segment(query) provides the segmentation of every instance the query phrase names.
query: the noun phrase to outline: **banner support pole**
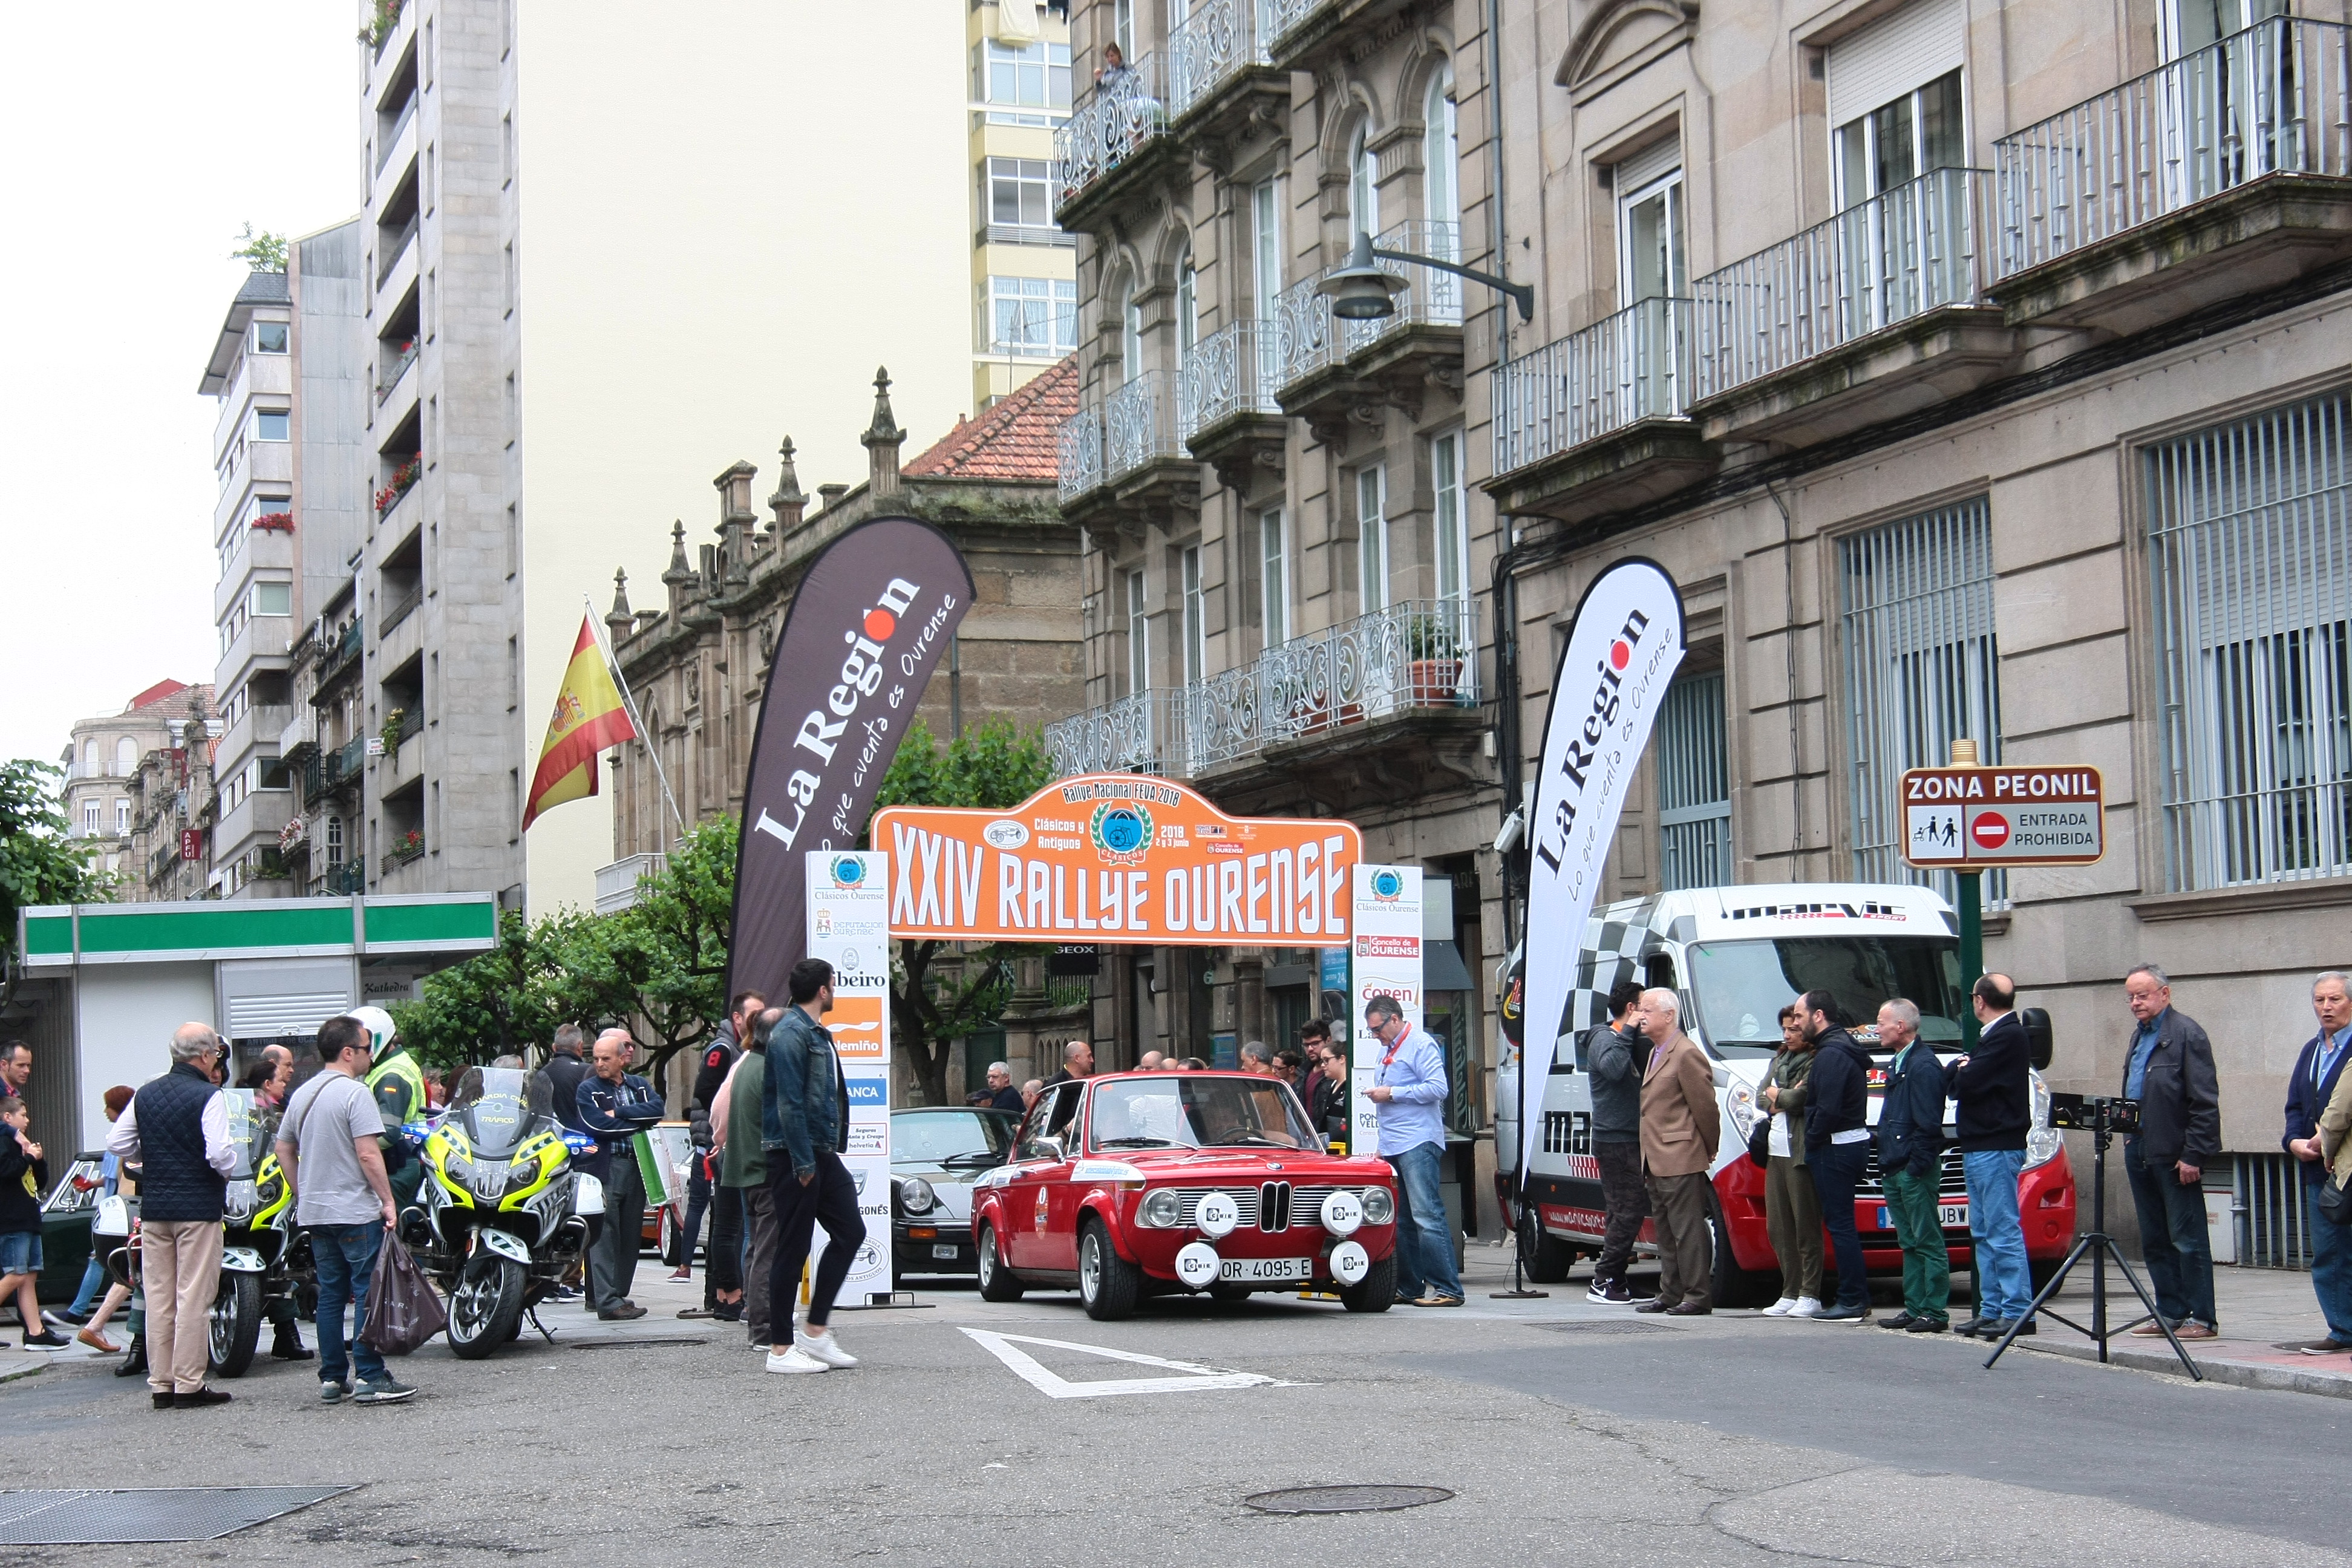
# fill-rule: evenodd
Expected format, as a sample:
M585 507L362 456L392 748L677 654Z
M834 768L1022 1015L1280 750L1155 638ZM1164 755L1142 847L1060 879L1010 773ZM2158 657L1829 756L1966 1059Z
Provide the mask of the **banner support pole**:
M583 600L592 631L620 692L629 717L646 750L664 797L682 835L688 829L672 794L660 761L657 738L649 734L618 661L596 619L593 600L583 594Z

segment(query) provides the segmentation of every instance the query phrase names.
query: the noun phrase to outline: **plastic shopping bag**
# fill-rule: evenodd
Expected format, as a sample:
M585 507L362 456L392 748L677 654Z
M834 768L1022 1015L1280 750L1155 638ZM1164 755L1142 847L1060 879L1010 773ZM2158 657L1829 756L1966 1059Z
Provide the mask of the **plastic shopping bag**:
M373 1269L368 1295L366 1320L359 1333L360 1342L384 1355L404 1355L420 1347L445 1328L447 1317L438 1294L395 1231L387 1229Z

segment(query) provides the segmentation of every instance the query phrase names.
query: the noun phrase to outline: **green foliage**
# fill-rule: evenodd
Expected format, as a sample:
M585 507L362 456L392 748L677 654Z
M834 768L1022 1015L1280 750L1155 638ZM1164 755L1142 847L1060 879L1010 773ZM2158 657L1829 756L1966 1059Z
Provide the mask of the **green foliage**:
M229 258L246 260L253 271L283 273L287 270L289 252L289 241L285 235L266 229L257 232L249 221L243 226L237 248L229 253Z
M18 911L26 907L111 900L115 879L94 866L96 846L73 839L58 793L63 771L54 763L19 758L0 765L0 1005L5 1005L17 978Z

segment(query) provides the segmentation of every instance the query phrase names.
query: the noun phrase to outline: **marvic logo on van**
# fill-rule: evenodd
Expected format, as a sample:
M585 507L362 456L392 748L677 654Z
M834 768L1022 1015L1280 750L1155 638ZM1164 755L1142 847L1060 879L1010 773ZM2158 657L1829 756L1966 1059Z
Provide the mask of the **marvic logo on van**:
M1557 874L1588 782L1587 778L1607 728L1613 722L1620 709L1622 678L1650 619L1637 609L1632 612L1595 669L1599 679L1593 690L1591 707L1580 731L1570 740L1562 757L1559 773L1567 786L1556 804L1551 824L1539 826L1534 853Z
M838 744L863 700L873 696L885 678L885 647L923 589L903 579L893 578L871 607L857 614L856 624L845 626L842 641L850 649L839 669L839 683L830 689L824 707L810 710L800 721L793 747L811 752L822 766L831 763ZM793 772L785 789L796 805L791 825L781 824L763 808L753 826L791 847L821 785L820 776L803 766Z

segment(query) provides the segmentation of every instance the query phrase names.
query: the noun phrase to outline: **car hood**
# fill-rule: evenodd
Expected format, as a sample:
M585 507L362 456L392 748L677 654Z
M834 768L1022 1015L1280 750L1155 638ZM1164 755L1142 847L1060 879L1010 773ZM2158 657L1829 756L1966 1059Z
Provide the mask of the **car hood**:
M1392 1169L1381 1160L1345 1158L1314 1151L1260 1148L1224 1148L1215 1149L1108 1151L1089 1159L1118 1159L1134 1166L1151 1183L1181 1183L1256 1182L1276 1178L1299 1183L1358 1185L1392 1181Z
M972 1183L984 1173L965 1167L949 1169L929 1161L892 1163L891 1176L899 1179L919 1177L931 1186L939 1202L933 1216L962 1221L970 1219Z

